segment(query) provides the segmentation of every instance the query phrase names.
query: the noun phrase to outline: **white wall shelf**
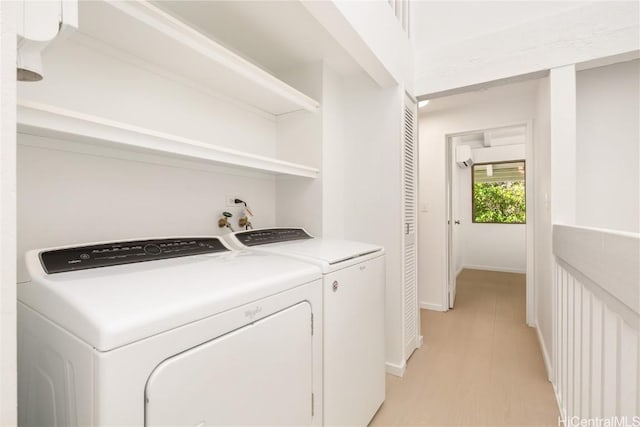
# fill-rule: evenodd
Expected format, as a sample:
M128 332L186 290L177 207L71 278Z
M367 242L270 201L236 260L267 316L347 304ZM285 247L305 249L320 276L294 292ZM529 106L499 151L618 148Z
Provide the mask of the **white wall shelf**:
M183 22L146 1L127 2L90 1L79 4L79 32L159 67L177 74L252 106L275 115L301 110L315 111L320 107L318 102L297 90Z
M21 133L83 143L87 146L105 146L138 152L164 155L169 157L203 161L213 164L245 169L277 175L284 175L308 178L316 178L319 174L319 169L217 146L206 142L194 140L147 129L111 120L39 103L20 100L17 107L17 131Z

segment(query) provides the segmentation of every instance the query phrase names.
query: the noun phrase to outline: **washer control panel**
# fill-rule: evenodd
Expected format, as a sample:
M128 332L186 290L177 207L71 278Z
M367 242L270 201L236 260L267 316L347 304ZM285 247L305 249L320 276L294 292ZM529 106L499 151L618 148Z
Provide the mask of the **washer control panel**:
M229 251L218 238L173 238L171 239L157 239L106 243L94 245L44 251L40 253L40 260L45 271L49 274L141 262L193 255Z
M243 244L246 246L253 246L272 243L291 241L295 240L312 239L313 237L306 233L304 229L300 228L277 228L273 229L269 229L253 230L235 233L236 238Z

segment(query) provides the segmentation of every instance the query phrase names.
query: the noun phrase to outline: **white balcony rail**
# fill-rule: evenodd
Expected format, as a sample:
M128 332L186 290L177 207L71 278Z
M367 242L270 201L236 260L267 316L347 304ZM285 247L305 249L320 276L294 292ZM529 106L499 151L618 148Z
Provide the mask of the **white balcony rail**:
M553 380L562 418L575 425L576 420L615 420L629 426L640 412L640 234L561 225L554 225L553 236L555 308L554 376Z

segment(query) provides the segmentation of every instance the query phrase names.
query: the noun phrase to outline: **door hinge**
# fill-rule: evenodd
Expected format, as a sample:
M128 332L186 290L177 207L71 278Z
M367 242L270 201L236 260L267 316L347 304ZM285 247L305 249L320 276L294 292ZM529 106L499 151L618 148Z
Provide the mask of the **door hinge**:
M311 334L313 337L314 333L314 316L312 312L311 314Z
M312 393L311 396L311 415L314 416L314 405L315 407L314 402L314 393Z

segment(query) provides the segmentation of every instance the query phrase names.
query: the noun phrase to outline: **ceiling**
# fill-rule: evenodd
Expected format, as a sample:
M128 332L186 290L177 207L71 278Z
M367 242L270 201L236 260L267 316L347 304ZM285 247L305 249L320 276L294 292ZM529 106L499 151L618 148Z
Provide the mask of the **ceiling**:
M153 1L159 7L190 25L259 66L277 75L279 71L285 71L305 63L317 62L323 60L338 73L349 75L361 72L360 67L309 13L299 1L261 1L163 1Z
M581 1L481 1L458 1L454 0L444 1L423 0L412 2L412 38L417 49L435 49L454 44L461 41L491 33L583 6L589 2Z
M498 99L512 99L517 100L535 98L539 82L539 79L522 81L498 86L484 87L475 90L437 98L431 99L429 103L419 109L419 114L431 114L456 109L463 109L477 105L490 103Z

